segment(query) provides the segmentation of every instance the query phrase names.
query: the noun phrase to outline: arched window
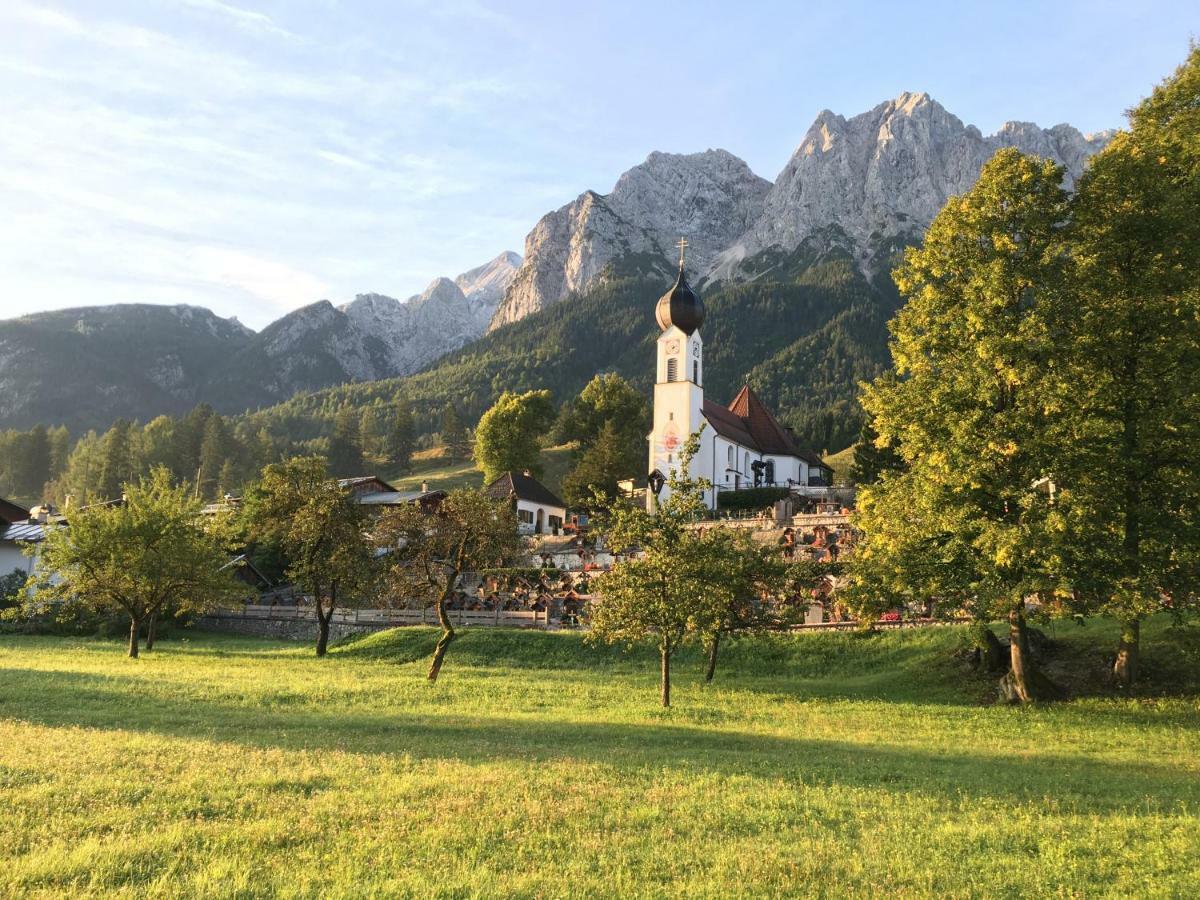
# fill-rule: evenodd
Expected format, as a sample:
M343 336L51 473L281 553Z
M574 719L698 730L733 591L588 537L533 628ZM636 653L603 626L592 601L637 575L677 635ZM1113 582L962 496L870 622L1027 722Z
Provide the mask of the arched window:
M747 474L750 470L750 461L749 454L750 453L746 452L744 458L744 463L743 472Z
M734 465L734 449L731 445L727 449L727 465L732 468Z
M699 365L698 361L693 361L693 382L699 385Z

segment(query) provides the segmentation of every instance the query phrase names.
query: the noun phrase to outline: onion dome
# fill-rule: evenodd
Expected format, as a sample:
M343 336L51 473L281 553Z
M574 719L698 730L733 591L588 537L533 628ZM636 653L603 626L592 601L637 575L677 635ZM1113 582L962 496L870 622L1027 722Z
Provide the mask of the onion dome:
M681 261L678 278L672 288L657 301L655 316L660 328L665 331L673 325L689 336L702 325L704 318L704 307L700 297L687 283Z

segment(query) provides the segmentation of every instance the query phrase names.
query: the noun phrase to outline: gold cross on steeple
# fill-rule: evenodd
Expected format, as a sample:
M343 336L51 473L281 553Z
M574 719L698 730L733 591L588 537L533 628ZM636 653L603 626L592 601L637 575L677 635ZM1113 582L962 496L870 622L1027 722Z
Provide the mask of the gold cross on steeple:
M680 239L675 246L679 247L680 253L679 265L682 271L684 264L685 252L688 242L685 237Z

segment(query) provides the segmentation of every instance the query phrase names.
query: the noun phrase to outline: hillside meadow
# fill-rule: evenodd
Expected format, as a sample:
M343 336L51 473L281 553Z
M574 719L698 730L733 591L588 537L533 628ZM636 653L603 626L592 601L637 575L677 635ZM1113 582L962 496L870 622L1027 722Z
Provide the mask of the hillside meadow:
M724 654L715 684L704 686L695 650L678 658L673 709L658 709L653 654L586 647L578 635L478 629L453 645L438 683L423 679L434 631L409 628L344 642L319 661L307 646L184 632L137 660L125 659L120 642L77 638L0 636L0 894L159 896L878 896L1197 896L1200 889L1200 631L1151 622L1145 636L1146 685L1134 700L1088 691L1115 634L1110 624L1056 625L1054 668L1080 673L1071 702L1020 709L990 704L991 681L975 677L955 655L964 638L956 628L739 639Z

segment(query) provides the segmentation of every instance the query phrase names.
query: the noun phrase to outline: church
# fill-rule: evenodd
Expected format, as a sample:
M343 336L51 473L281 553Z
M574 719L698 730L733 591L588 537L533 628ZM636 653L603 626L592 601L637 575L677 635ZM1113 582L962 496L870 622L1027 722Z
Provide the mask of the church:
M819 456L801 448L792 430L781 425L746 384L727 407L704 397L703 343L700 332L706 314L700 296L688 285L684 271L685 241L681 240L679 273L675 284L658 300L655 317L662 332L657 341L657 361L652 430L648 438L650 483L646 501L652 509L656 495L664 500L669 490L662 482L677 469L683 442L703 426L699 449L691 462L689 477L707 479L714 486L704 494L709 509L716 509L719 492L766 486L800 488L829 486L832 472Z

